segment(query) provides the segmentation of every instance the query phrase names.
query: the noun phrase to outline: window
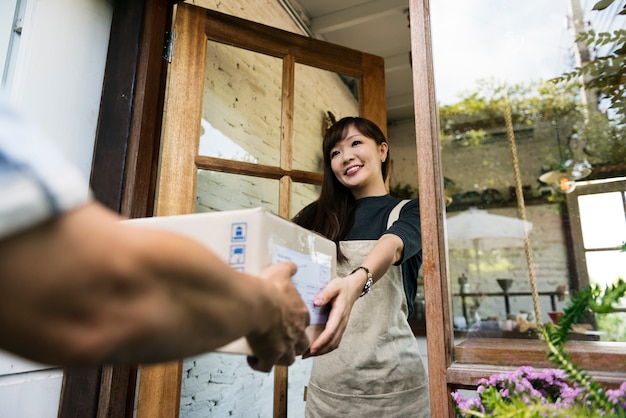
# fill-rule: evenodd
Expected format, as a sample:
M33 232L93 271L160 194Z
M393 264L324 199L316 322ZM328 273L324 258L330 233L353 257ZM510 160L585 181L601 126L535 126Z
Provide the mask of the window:
M626 179L618 178L607 181L596 181L580 182L568 197L568 206L570 213L570 218L579 221L572 224L573 242L578 243L574 247L578 281L582 287L588 284L604 286L612 284L619 277L626 279L626 252L620 251L626 240ZM626 342L626 303L621 308L624 312L608 315L596 315L597 330L604 340Z
M545 345L537 339L523 338L519 328L513 339L506 335L507 297L513 314L521 314L520 302L532 309L532 302L524 295L513 297L513 292L526 293L526 289L514 287L528 285L528 268L524 269L525 247L505 245L495 248L471 247L458 249L459 255L447 250L453 247L446 240L449 220L474 206L497 215L519 218L517 198L523 195L527 211L527 220L533 222L530 253L538 270L546 293L555 290L564 279L571 290L584 284L582 270L598 263L588 261L597 255L615 250L614 243L582 247L582 235L575 232L579 210L572 210L569 196L543 188L537 180L544 172L556 168L568 154L561 149L574 134L573 126L562 120L552 123L555 107L544 107L544 123L525 123L521 114L513 114L512 130L517 148L514 154L509 141L509 127L505 123L505 101L487 94L506 91L509 95L522 92L517 84L475 92L465 82L465 110L452 117L450 112L464 108L460 105L446 108L435 98L435 81L441 72L449 71L453 76L441 88L458 83L459 67L433 65L431 53L431 14L437 3L431 2L432 10L418 1L410 1L410 8L415 96L419 187L422 214L428 355L433 416L452 416L450 391L459 388L474 388L480 378L525 364L540 367L552 366L545 356ZM465 31L463 39L453 35L461 29L456 27L432 33L434 56L450 55L452 62L462 62L468 69L462 73L493 80L495 70L502 64L511 72L525 77L536 67L530 60L524 65L507 66L506 52L521 49L510 47L516 42L548 42L552 37L533 38L526 17L520 20L521 10L514 13L514 22L509 24L494 13L510 9L485 4L485 10L473 6L480 16L473 20L463 11L442 7L440 21L433 20L432 28L445 22L467 21L470 26L491 27L499 34L471 42ZM624 380L624 375L614 372L626 368L624 342L587 341L596 337L584 334L585 341L575 341L570 351L575 363L586 369L601 382L610 385ZM473 338L455 333L455 317L463 316L461 293L465 282L457 280L467 271L469 289L479 300L482 324L495 329L478 329L482 333ZM608 175L597 161L593 173L606 178L625 176L626 167L622 162L613 167L613 174ZM498 282L499 277L513 279L508 295ZM542 317L551 309L550 295L545 295ZM519 157L519 173L515 173L512 155ZM458 21L451 16L457 11L464 16ZM492 17L487 21L479 21L487 12ZM513 35L518 22L522 32ZM444 47L446 32L451 42Z

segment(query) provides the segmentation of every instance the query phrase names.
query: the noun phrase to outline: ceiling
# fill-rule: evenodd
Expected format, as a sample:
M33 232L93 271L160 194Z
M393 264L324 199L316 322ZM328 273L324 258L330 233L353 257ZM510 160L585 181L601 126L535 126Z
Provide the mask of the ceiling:
M383 57L385 62L387 117L389 122L414 118L412 79L410 60L410 31L408 23L408 0L283 0L284 5L292 10L294 15L299 18L311 36L336 44Z

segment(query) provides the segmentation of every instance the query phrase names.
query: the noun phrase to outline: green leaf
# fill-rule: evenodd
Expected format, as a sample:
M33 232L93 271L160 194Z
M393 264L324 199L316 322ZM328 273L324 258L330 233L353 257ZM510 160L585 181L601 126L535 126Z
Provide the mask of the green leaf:
M601 0L595 4L592 9L593 10L603 10L610 6L616 0Z
M619 48L614 51L616 55L626 55L626 43Z

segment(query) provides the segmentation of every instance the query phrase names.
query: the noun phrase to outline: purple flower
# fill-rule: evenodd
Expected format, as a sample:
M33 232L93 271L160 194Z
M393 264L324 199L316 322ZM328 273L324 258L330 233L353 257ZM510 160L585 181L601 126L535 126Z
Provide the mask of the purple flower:
M621 385L619 389L610 390L612 389L606 390L606 394L609 400L615 405L622 405L622 409L626 407L626 382Z
M565 410L591 404L591 400L587 398L586 388L568 383L566 372L559 369L546 369L538 371L529 366L523 366L512 372L495 374L486 379L479 379L477 390L478 398L465 399L455 391L452 395L461 416L465 416L464 411L478 411L489 415L497 405L507 404L514 405L513 399L520 400L529 406L540 405L551 410ZM626 381L618 389L606 391L607 397L615 407L613 411L605 411L610 414L623 411L626 407ZM547 411L544 416L550 416Z
M454 401L461 416L466 417L465 412L470 411L476 411L481 413L485 413L485 410L479 398L473 398L465 399L464 396L457 392L452 392L451 395Z

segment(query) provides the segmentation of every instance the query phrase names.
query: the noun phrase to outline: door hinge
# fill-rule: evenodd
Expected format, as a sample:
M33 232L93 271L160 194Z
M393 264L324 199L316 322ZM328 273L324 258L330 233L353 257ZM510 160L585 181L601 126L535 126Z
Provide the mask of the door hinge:
M165 34L165 38L163 48L163 55L162 53L163 59L164 59L169 63L171 63L173 55L174 49L175 31L171 32L166 32Z
M23 19L16 19L13 26L13 31L19 35L23 34L22 33L24 23Z

